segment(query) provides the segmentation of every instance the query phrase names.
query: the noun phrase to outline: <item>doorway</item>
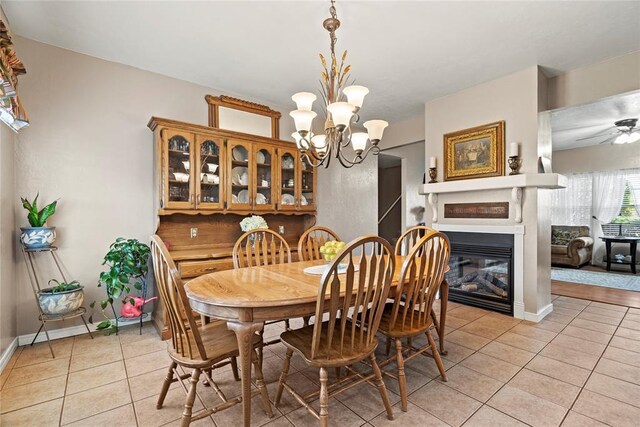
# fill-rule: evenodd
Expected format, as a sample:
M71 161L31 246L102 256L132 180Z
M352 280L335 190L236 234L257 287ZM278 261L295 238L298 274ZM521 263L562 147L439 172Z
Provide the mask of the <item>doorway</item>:
M382 237L394 245L402 233L402 160L400 157L384 154L378 155L378 235Z

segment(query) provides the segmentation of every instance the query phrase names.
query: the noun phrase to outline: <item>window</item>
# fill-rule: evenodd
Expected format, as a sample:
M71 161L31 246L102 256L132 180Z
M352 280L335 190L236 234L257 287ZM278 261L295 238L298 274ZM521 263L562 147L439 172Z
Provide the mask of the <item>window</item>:
M627 180L625 191L623 198L623 202L621 207L620 212L616 218L610 222L613 224L627 224L640 223L640 216L636 209L636 205L633 193L631 187L631 183Z

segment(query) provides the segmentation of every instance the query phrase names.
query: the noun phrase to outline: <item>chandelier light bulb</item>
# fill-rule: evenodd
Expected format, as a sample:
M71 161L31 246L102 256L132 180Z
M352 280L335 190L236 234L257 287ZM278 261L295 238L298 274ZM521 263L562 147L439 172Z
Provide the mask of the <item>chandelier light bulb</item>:
M328 149L328 145L326 141L326 135L316 135L312 137L311 142L312 145L320 155L325 155Z
M313 103L317 98L315 94L307 92L300 92L293 95L291 99L295 102L298 110L307 111L311 111Z
M354 107L352 104L345 102L335 102L327 106L327 110L331 113L332 119L335 126L339 131L343 131L349 124L354 112Z
M347 96L348 103L359 109L362 107L365 96L369 93L369 89L363 86L353 85L347 87L343 89L343 93Z
M311 126L313 119L318 115L312 111L298 110L290 112L290 116L294 119L296 129L303 138L311 130Z
M627 134L627 133L623 133L617 137L614 141L614 144L626 144L630 142L630 135Z
M362 125L367 129L369 139L374 143L379 142L382 138L384 130L388 125L388 122L381 120L369 120Z
M362 153L366 147L367 142L369 138L367 133L363 132L356 132L351 135L351 140L352 146L354 150L358 154Z

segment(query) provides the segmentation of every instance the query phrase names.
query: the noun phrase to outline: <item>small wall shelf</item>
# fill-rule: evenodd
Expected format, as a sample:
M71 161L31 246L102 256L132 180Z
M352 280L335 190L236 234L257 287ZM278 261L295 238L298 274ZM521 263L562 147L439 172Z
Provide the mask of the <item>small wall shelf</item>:
M564 175L553 173L546 174L523 174L495 177L443 182L428 184L424 184L422 194L428 195L428 202L432 209L432 222L438 223L438 194L449 193L455 193L502 189L511 189L511 199L515 206L515 223L522 223L522 188L556 189L566 188L568 180Z

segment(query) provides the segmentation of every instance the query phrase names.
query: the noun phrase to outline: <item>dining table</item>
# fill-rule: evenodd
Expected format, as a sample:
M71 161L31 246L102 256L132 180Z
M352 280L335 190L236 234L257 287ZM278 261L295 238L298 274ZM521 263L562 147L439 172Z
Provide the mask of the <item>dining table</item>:
M185 284L185 290L193 310L202 315L226 321L228 328L234 332L238 342L244 426L250 426L251 402L251 360L253 349L252 336L263 328L266 321L281 320L315 315L317 298L322 276L304 273L305 268L325 264L323 260L308 261L241 268L210 273L194 278ZM448 285L444 279L440 286L440 299L441 303L439 321L435 322L439 338L440 353L445 354L444 342L448 292ZM396 267L391 286L393 290L399 283L399 275L406 256L396 256Z

